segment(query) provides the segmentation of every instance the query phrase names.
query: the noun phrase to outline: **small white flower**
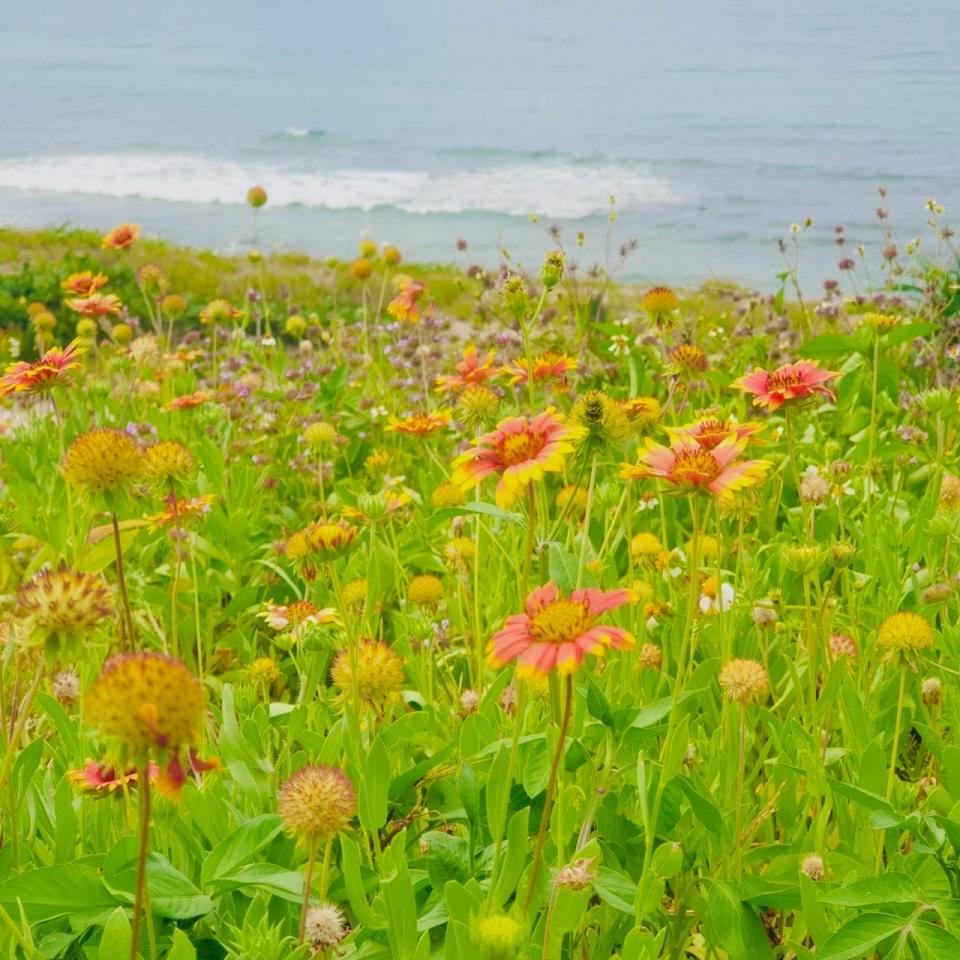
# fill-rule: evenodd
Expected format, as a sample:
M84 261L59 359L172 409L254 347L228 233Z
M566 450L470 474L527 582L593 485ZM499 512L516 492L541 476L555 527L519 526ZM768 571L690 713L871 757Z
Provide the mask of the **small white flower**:
M642 496L637 504L636 509L641 512L656 509L659 504L659 500L656 496L648 495L646 496Z
M719 590L719 597L711 597L705 594L701 594L699 601L699 609L705 614L728 611L732 606L734 601L735 593L733 586L728 583L721 583Z
M630 339L626 336L622 334L612 335L609 347L609 351L616 356L625 356L629 355L631 350Z

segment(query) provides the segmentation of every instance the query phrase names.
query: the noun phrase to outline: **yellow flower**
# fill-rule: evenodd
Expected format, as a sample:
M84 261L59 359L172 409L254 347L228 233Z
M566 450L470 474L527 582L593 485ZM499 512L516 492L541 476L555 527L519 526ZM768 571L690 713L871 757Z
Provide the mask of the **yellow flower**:
M679 307L679 299L672 289L664 286L657 286L648 291L641 300L641 309L648 314L658 315L675 310Z
M861 323L878 334L886 332L899 324L902 318L898 315L886 314L875 312L870 312L863 315L861 319Z
M192 454L181 443L174 441L160 441L145 449L144 456L147 476L159 486L165 486L172 482L184 481L192 474L195 464Z
M938 505L941 510L952 513L960 511L960 479L954 475L945 473L942 478L939 496Z
M144 456L136 443L127 433L111 428L98 428L79 435L67 450L62 463L62 472L69 483L96 493L113 493L144 476L145 466Z
M455 537L444 546L444 554L453 564L469 564L475 558L476 552L476 546L473 540L467 537Z
M477 948L480 960L511 960L519 954L523 939L523 928L519 922L506 915L491 915L475 921L473 928L473 941Z
M259 186L252 186L247 193L247 201L249 205L255 209L262 207L266 204L268 197L267 193L263 187Z
M262 682L265 686L269 687L278 680L280 676L280 672L276 663L273 659L266 657L261 657L253 660L247 669L248 674L254 682Z
M362 578L358 578L349 582L343 587L342 594L342 601L345 607L351 607L362 606L365 602L368 590L368 584L366 579Z
M350 267L351 274L355 279L363 281L367 280L372 274L373 270L373 266L370 260L365 257L359 257L353 261Z
M153 754L161 761L158 782L159 789L175 798L187 778L180 757L180 750L198 741L205 708L204 688L180 660L156 652L141 652L114 656L108 660L86 696L85 717L105 736L115 742L118 762L123 765L131 761L143 766ZM196 769L210 767L197 761L191 751L190 764Z
M279 790L278 805L280 814L288 831L299 838L311 841L330 839L348 826L357 809L356 795L350 779L339 769L321 765L309 765L294 773Z
M111 333L112 338L119 344L123 345L129 343L133 338L133 330L131 326L124 322L119 322L113 326Z
M381 642L365 641L360 644L357 652L356 677L357 692L362 699L378 707L397 695L402 690L405 681L403 660L393 649ZM331 670L332 681L348 698L353 692L354 673L350 651L344 650L338 654Z
M385 245L382 251L382 259L387 266L395 267L402 261L401 253L397 247L390 245Z
M630 549L631 555L642 560L651 560L659 556L663 551L663 547L658 537L652 533L646 532L640 532L633 536L630 545Z
M57 569L45 569L36 574L23 584L18 591L16 613L31 629L43 632L69 634L90 631L113 615L113 602L105 581L98 575L72 570L64 565Z
M433 490L430 500L433 507L436 508L459 506L466 502L465 494L463 490L459 485L450 483L443 483Z
M744 705L762 697L767 693L769 686L768 675L763 665L753 659L734 659L725 664L720 672L719 681L725 697Z
M887 617L878 629L877 640L879 646L894 651L903 652L923 649L931 647L934 641L934 632L929 622L922 616L909 612L897 612Z
M307 543L311 551L325 558L331 558L347 551L352 544L356 534L356 529L344 521L334 522L322 521L310 525L305 532Z
M442 581L435 576L428 574L416 576L409 584L407 590L407 595L410 601L418 606L425 607L435 607L443 597L445 592Z
M315 422L306 427L303 434L304 439L309 446L313 447L317 447L335 442L338 436L336 428L331 424L324 422Z
M660 647L651 643L644 643L639 652L637 660L637 669L659 670L662 668L663 654Z
M289 336L299 338L303 336L307 329L307 322L301 315L292 315L287 318L284 327L285 331Z
M572 410L571 419L585 430L585 438L600 443L621 441L630 431L630 422L621 404L617 403L600 390L591 390L578 400Z

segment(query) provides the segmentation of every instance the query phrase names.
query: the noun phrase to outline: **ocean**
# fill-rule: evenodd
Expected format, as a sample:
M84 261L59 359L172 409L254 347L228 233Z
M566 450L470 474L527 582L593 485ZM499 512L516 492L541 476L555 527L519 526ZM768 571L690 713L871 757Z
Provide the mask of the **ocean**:
M398 245L407 259L497 265L505 250L515 262L534 267L554 243L553 226L581 265L616 262L620 245L635 238L638 248L620 270L625 277L681 284L726 277L771 290L782 265L776 242L796 220L815 219L804 241L800 275L809 290L837 273L833 226L844 223L849 244L863 242L876 263L883 242L875 213L884 186L890 225L901 245L924 231L928 196L955 212L960 204L960 7L955 0L772 3L755 0L516 0L335 3L324 0L183 0L68 3L38 0L0 8L0 225L106 227L124 220L139 222L146 233L216 249L297 249L320 255L352 256L362 235ZM252 184L263 185L271 198L254 223L244 195ZM609 196L616 196L617 222L609 223Z

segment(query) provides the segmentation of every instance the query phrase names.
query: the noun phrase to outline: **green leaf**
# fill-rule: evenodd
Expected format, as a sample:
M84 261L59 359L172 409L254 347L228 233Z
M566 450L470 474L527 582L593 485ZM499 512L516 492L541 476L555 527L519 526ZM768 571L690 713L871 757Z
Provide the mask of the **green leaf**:
M960 957L960 939L943 928L927 921L921 920L911 921L911 935L925 960L943 960L950 957Z
M492 504L484 502L472 502L464 505L453 507L446 507L436 510L430 517L428 523L431 527L437 525L455 517L465 514L489 516L509 523L520 524L525 522L522 514L501 509Z
M597 894L603 901L619 911L630 915L634 915L634 904L637 894L637 885L628 877L609 868L601 867L598 871L594 886Z
M510 790L513 784L508 781L510 750L505 744L501 744L490 767L485 788L485 803L488 827L492 839L495 843L502 837L508 811Z
M912 904L923 900L923 894L913 879L903 874L887 873L879 876L863 879L822 894L821 900L829 905L857 908L890 904Z
M185 933L179 929L174 929L171 948L165 960L196 960L197 956L196 950Z
M693 781L685 777L677 777L674 782L678 784L687 798L694 814L706 828L719 837L722 832L722 816L719 809L708 796L701 792Z
M390 782L390 765L389 756L379 736L371 745L364 763L364 777L359 789L358 804L360 821L364 828L370 831L377 831L386 823L388 808L388 794Z
M18 916L21 904L27 920L34 924L66 916L79 914L96 915L114 909L118 904L118 899L110 893L93 868L76 864L32 869L26 873L15 876L0 884L0 905L12 916Z
M465 838L436 831L431 831L423 835L423 840L428 844L427 868L431 883L435 890L442 891L449 881L454 880L464 884L471 876L469 853L469 846Z
M871 913L857 916L836 932L816 954L818 960L860 960L871 950L900 931L904 922L902 918L888 915Z
M811 359L828 359L847 356L854 351L862 352L868 348L869 344L865 339L839 334L825 334L813 338L797 350L799 356Z
M160 854L150 852L147 863L147 887L152 912L155 916L172 919L187 919L203 916L213 911L214 905L209 896L204 895L188 878L178 871ZM132 904L134 894L137 866L138 840L132 836L119 841L106 856L103 866L103 882L112 893Z
M230 875L238 868L248 863L254 855L273 840L282 829L282 819L276 814L266 814L251 819L229 834L208 853L201 867L201 885L205 886Z
M759 918L747 905L742 902L736 888L728 884L708 881L704 925L709 943L725 952L728 956L753 960L773 957L771 946Z
M111 915L104 927L99 946L99 960L115 960L122 957L129 957L131 949L132 937L131 924L123 907L117 907Z

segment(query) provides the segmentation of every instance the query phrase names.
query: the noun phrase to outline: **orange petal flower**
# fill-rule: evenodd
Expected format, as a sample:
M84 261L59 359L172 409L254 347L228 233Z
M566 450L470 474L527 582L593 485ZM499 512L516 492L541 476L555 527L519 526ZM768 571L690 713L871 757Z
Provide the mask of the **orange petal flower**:
M137 239L140 233L140 225L123 223L111 229L102 239L102 247L106 249L124 249L130 247Z
M426 293L426 285L412 280L408 280L400 286L398 295L387 305L387 312L397 320L413 324L418 323L422 315L428 311L429 307L423 308L421 301Z
M0 379L0 397L13 393L24 392L29 393L45 391L70 382L69 374L82 366L78 358L84 351L76 339L64 348L52 347L44 354L43 358L32 363L24 361L20 361L7 367L5 374Z
M210 493L193 498L176 500L175 505L171 496L165 498L166 506L163 512L146 517L150 531L155 531L165 526L183 525L191 518L208 514L217 496Z
M838 377L839 373L820 369L817 361L803 360L795 363L782 365L772 372L758 368L734 381L732 386L754 395L753 404L773 411L788 402L800 401L818 394L826 395L831 400L835 399L835 393L824 385L827 381Z
M198 391L192 394L185 395L175 398L167 404L167 409L172 410L189 409L210 401L212 397L210 393L206 391Z
M70 309L84 316L91 317L97 317L119 313L123 305L115 294L107 294L93 293L86 297L68 299L64 302Z
M547 352L533 360L533 378L535 382L542 381L555 381L559 383L564 383L567 374L579 370L579 362L577 358L552 352ZM529 366L524 358L520 358L513 364L504 365L499 371L508 377L511 385L527 384L529 376Z
M440 430L450 424L452 417L452 411L448 409L443 409L428 413L419 412L402 419L390 416L387 431L401 433L413 436L427 436Z
M707 450L714 449L724 440L730 437L740 440L746 440L764 428L762 423L756 422L737 423L728 418L712 416L704 416L693 422L680 427L665 427L671 442L687 440L696 442L699 446Z
M618 649L631 648L635 642L633 636L623 628L599 625L596 621L604 613L630 602L630 591L623 589L604 591L592 588L574 591L567 597L562 596L554 583L550 582L531 593L526 600L524 613L510 616L505 625L490 641L489 659L492 666L499 667L516 660L518 677L545 676L555 669L561 674L572 674L581 664L586 654L603 654L608 646Z
M511 504L529 483L542 479L545 473L562 471L567 456L574 450L572 442L582 437L585 429L567 424L554 411L549 410L530 418L523 416L505 419L492 431L474 440L474 447L456 458L451 481L466 490L476 486L486 477L495 473L502 474L496 489L496 504L501 507Z
M443 375L436 378L436 389L440 392L446 392L462 390L469 386L482 383L495 374L493 367L495 355L494 351L490 350L483 361L480 360L476 346L470 345L463 352L463 357L456 367L457 373L453 375Z
M60 284L61 288L79 297L84 297L97 292L101 288L108 282L108 277L103 274L93 274L91 270L71 274Z
M637 465L625 465L620 476L626 479L660 478L681 489L710 494L726 499L738 490L754 485L764 477L771 464L764 460L738 460L747 440L729 436L711 449L705 449L693 440L678 440L670 447L663 446L650 440L646 442L647 449Z

